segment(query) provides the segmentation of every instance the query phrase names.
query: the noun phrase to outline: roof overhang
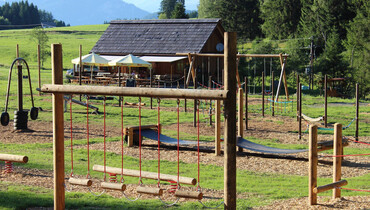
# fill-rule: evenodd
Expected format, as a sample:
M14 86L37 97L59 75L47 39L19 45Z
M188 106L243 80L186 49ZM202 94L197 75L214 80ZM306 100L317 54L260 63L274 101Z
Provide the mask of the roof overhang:
M170 63L185 59L188 58L185 56L142 56L138 58L151 63ZM115 59L119 59L125 57L125 56L106 55L105 55L102 55L100 56L110 61Z

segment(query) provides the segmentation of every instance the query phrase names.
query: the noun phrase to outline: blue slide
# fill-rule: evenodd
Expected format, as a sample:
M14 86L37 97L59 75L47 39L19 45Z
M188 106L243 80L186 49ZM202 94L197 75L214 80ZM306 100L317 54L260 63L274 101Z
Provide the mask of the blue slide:
M288 154L304 152L308 151L307 149L297 150L287 149L283 149L271 147L266 146L255 143L247 140L243 138L239 137L237 141L237 146L241 147L245 149L257 152L272 154Z
M146 130L142 130L141 133L142 136L153 140L158 141L158 132L154 130L148 129ZM172 144L176 144L177 146L177 140L176 138L172 138L168 136L160 134L160 142L165 143ZM196 145L197 143L197 141L193 141L179 140L179 144L184 145Z

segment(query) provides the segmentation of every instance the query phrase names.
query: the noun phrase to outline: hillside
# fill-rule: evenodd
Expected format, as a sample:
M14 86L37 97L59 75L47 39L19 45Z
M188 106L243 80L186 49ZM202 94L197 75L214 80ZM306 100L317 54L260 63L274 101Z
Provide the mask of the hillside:
M103 25L90 25L67 27L54 28L46 30L49 38L48 46L52 43L63 43L63 53L64 55L63 60L64 68L68 69L72 67L71 60L79 56L79 45L82 44L83 48L83 54L87 54L95 44L105 30L108 26L108 24ZM37 65L37 47L36 43L30 40L30 28L25 30L8 30L0 31L0 66L10 66L11 62L15 59L16 45L19 44L20 52L20 56L26 59L29 64L33 67ZM50 57L48 57L44 65L45 68L50 68Z
M28 0L28 2L37 5L38 8L51 12L55 18L59 20L63 20L66 24L77 25L104 24L104 21L109 21L117 19L139 19L149 14L147 11L140 9L134 5L125 2L121 0L111 0L107 1L93 0L81 0L77 1L71 0L56 0L52 1L48 0ZM5 2L1 0L0 5L1 5ZM14 0L7 0L7 2L11 2Z

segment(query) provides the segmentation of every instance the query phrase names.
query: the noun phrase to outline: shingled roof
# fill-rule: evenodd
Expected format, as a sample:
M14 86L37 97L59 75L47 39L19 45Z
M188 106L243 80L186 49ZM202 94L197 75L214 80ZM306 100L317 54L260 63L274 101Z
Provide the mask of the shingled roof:
M107 29L98 41L91 51L98 54L105 54L118 55L133 54L137 55L142 54L165 54L186 53L190 52L195 53L200 53L202 49L213 32L218 28L221 32L222 36L223 29L219 19L197 19L193 20L183 19L171 19L169 20L120 20L112 21Z

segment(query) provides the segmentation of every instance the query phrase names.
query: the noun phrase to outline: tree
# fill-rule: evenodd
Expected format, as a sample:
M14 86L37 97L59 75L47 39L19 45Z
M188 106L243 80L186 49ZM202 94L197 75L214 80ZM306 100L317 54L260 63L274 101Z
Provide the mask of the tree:
M264 21L262 25L262 30L266 36L272 39L283 39L292 36L296 33L297 27L299 23L299 19L301 14L301 5L300 0L265 0L261 6L261 16Z
M302 7L300 25L300 31L302 35L307 36L313 36L318 37L321 45L326 45L327 37L331 30L335 27L339 35L339 39L346 39L346 31L345 27L355 16L351 5L347 1L339 0L314 0L302 0Z
M172 15L172 13L175 8L177 1L178 0L162 0L161 5L160 13L163 14L165 14L165 17L170 18Z
M327 43L323 53L322 54L318 59L318 66L317 71L324 73L322 74L327 74L334 78L335 77L347 77L349 72L348 69L348 64L343 58L342 54L343 50L343 46L341 41L339 37L340 37L338 31L334 28L328 35L327 39Z
M175 7L171 15L171 19L188 19L189 17L185 12L185 8L183 4L179 2L178 2Z
M188 14L189 18L197 18L198 17L198 13L195 9L194 11L190 11Z
M370 36L369 38L370 30L370 22L369 18L370 14L370 2L365 0L358 0L356 6L357 15L349 24L347 30L347 39L344 44L346 49L346 54L351 67L353 70L353 77L355 82L359 83L360 87L360 96L365 97L370 91L370 76L369 72L370 66Z
M221 0L220 6L218 7L219 11L219 17L222 18L223 24L227 32L228 31L236 31L239 38L244 39L253 39L262 35L260 28L260 24L262 23L261 18L260 20L259 0Z
M40 44L40 57L42 67L45 60L49 53L47 50L48 49L48 45L47 43L49 39L49 38L47 35L45 30L41 27L37 27L32 30L30 35L31 35L30 39L35 41L39 46Z
M200 0L198 8L198 17L201 18L220 18L220 16L219 12L221 4L221 0Z

